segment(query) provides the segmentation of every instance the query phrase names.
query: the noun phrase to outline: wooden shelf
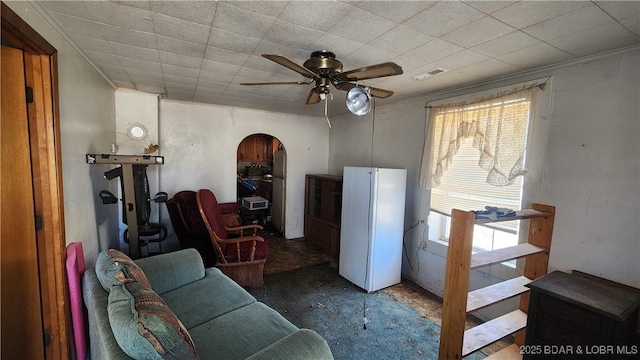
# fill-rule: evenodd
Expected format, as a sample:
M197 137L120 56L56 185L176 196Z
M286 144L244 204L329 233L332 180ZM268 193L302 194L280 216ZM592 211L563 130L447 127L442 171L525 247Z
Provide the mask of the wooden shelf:
M466 309L467 313L472 312L496 303L519 295L530 290L525 285L532 281L524 276L519 277L508 280L489 286L468 293L467 305Z
M475 224L482 224L500 222L518 220L525 219L542 218L554 215L547 212L530 209L525 209L517 211L515 216L505 217L501 217L494 220L492 219L483 218L475 220Z
M489 356L484 359L487 360L502 360L506 359L513 360L522 360L522 355L520 351L520 346L514 343Z
M492 343L505 336L515 333L514 346L496 354L493 358L521 358L518 345L524 344L524 331L519 331L526 327L529 298L528 288L525 287L530 281L546 274L548 269L549 250L551 246L552 235L555 218L555 207L542 204L532 204L532 209L518 211L516 216L494 220L488 219L476 219L474 212L453 209L451 215L451 229L447 253L443 302L442 322L438 357L440 360L459 359ZM526 243L507 248L472 254L474 225L515 220L529 219L529 229ZM483 267L523 257L527 257L522 272L523 276L469 292L470 271ZM519 295L520 295L518 310L465 331L467 313Z
M518 245L511 247L496 250L477 253L472 255L470 270L474 270L483 267L508 261L529 255L547 251L543 248L527 243L523 243Z
M520 310L516 310L507 314L470 329L464 333L462 352L463 357L482 348L504 337L512 334L526 327L527 318L527 314Z

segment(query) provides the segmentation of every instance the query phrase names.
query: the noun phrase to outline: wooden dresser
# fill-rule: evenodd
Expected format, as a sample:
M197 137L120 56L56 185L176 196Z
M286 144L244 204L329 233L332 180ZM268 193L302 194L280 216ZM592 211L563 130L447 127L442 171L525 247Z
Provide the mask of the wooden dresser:
M575 359L593 356L610 359L635 358L640 354L635 334L638 318L638 309L640 305L640 291L612 286L601 281L555 271L529 283L530 297L525 343L521 349L525 359L557 357L564 359Z
M329 175L323 174L307 174L306 179L305 206L305 214L304 218L305 228L305 238L323 247L328 255L337 259L339 254L340 234L340 227L342 203L342 176Z

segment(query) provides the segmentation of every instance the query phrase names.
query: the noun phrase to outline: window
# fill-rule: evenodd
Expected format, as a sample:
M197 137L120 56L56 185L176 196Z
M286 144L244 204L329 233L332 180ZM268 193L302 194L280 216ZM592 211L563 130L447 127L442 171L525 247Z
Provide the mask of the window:
M449 104L430 108L428 136L423 162L422 183L431 189L430 213L428 219L430 240L448 241L451 210L455 208L465 210L481 210L488 206L504 207L516 210L520 209L523 197L523 176L527 171L527 152L534 87L530 86L470 102ZM474 249L478 251L491 250L516 245L518 240L519 221L511 221L484 225L476 225L474 231Z

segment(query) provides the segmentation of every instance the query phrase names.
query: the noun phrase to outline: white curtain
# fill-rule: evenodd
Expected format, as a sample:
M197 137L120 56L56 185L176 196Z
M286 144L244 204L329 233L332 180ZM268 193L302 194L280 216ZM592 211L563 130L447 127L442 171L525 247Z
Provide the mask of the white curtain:
M518 89L465 103L448 104L430 109L422 163L421 186L425 188L437 187L440 183L440 179L457 152L461 142L472 138L474 147L478 150L478 166L487 171L486 182L496 186L508 185L518 176L527 173L524 164L528 123L533 86L525 89Z

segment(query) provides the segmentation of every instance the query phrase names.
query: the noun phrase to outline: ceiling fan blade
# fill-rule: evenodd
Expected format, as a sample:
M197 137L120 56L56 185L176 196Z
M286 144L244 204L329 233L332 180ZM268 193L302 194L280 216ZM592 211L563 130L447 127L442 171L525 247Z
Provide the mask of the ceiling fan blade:
M393 91L372 87L368 87L370 92L371 96L378 98L387 98L393 95L394 93ZM338 83L333 85L339 90L348 91L356 86L364 89L367 88L366 86L358 85L351 83L345 82L347 83Z
M307 85L314 81L305 82L297 81L293 81L291 82L260 82L244 83L240 83L240 85Z
M315 88L312 88L307 98L306 103L307 104L315 104L320 102L321 101L320 94L315 91Z
M306 77L314 79L318 77L317 75L304 67L297 64L291 60L281 55L271 54L262 54L262 56L268 59L288 68Z
M332 78L333 81L343 82L363 80L403 74L402 68L394 62L388 62L379 64L368 66L348 71L336 74Z

